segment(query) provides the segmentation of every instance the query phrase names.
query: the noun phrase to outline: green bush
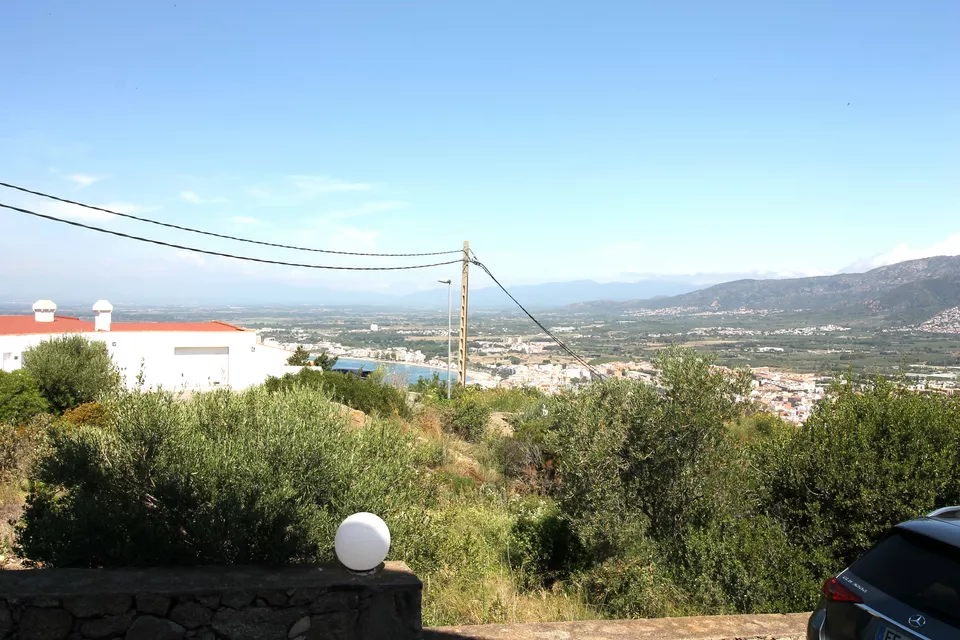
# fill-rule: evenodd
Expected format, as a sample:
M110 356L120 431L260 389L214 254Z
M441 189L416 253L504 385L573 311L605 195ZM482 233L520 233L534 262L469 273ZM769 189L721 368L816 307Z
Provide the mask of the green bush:
M528 498L513 503L511 510L515 517L511 530L507 553L508 564L515 569L515 578L523 588L549 587L558 580L569 576L571 569L578 567L582 556L582 551L567 521L563 519L555 504L551 500L542 498Z
M491 412L481 399L481 392L472 389L468 389L460 394L451 403L444 407L442 421L446 430L469 442L478 442L484 437Z
M68 410L62 415L60 421L69 425L77 426L82 425L87 425L99 427L103 427L107 425L109 420L109 412L105 406L96 402L89 402Z
M664 615L666 611L701 613L780 610L809 605L810 594L816 594L817 575L806 562L806 556L779 527L778 522L757 512L758 495L762 494L762 480L750 467L747 450L730 434L727 425L742 419L742 399L747 395L748 379L744 372L716 369L708 358L691 351L671 349L655 360L662 373L660 390L636 382L617 380L590 385L578 393L561 395L551 413L547 439L556 455L557 484L554 490L561 513L586 553L587 567L582 573L585 588L595 604L612 607L620 615ZM662 606L650 600L662 588L669 595ZM787 590L777 581L787 575L796 583Z
M309 359L310 353L301 345L297 345L295 350L287 360L287 364L293 366L307 366L311 364Z
M27 423L19 425L0 423L0 484L19 481L25 474L30 467L35 457L41 451L53 418L48 414L36 414Z
M756 450L755 465L765 480L764 509L780 521L791 537L808 550L814 569L823 577L848 565L892 525L939 507L960 502L960 401L918 394L879 377L863 384L848 380L838 384L804 424Z
M120 377L103 342L89 340L77 334L69 334L45 341L25 351L23 355L23 367L38 383L41 392L52 410L58 413L81 404L97 400L101 395L115 391L119 387Z
M394 533L396 554L409 554L424 529L424 507L431 503L429 487L417 468L424 465L414 441L387 423L351 430L322 393L300 388L277 394L258 388L241 393L214 391L181 402L167 392L125 393L107 402L110 423L104 428L81 427L53 433L50 451L38 459L26 510L17 533L22 555L55 566L168 565L314 561L331 560L334 530L346 515L367 510L382 516Z
M380 376L371 376L365 379L347 373L304 368L295 374L285 374L282 378L270 377L265 382L265 387L270 391L290 390L299 387L322 390L333 400L373 416L389 417L394 416L408 417L410 413L405 392L384 383Z
M441 379L438 373L434 372L431 378L420 377L417 382L408 386L410 390L419 394L422 402L430 403L434 402L447 400L447 385L446 381ZM458 385L451 386L451 398L455 394L459 395L462 388Z
M48 410L48 404L41 393L37 381L28 373L22 369L12 372L6 372L0 371L0 423L7 423L20 426L30 420L33 416Z
M578 582L586 598L608 618L672 617L690 615L700 612L687 602L687 594L671 581L668 570L659 559L649 540L641 539L645 546L640 546L630 555L608 559L590 568L579 577Z
M688 531L680 542L681 547L675 555L681 560L670 566L673 583L683 588L694 611L715 614L792 612L812 610L820 595L819 589L824 577L811 569L804 552L787 535L772 516L743 509L741 514L719 516L704 527Z
M526 387L518 388L495 388L482 392L484 403L491 411L513 413L524 412L530 410L539 411L548 400L547 396L537 389Z

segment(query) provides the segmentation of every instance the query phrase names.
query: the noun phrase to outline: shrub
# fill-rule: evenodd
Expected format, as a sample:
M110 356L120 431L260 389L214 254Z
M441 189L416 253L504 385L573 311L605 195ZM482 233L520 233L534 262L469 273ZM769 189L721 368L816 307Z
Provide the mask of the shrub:
M491 411L515 413L531 410L540 411L541 407L547 402L547 396L537 389L525 387L519 388L495 388L481 392L484 402Z
M20 426L30 420L33 416L48 410L48 404L41 393L37 381L28 373L22 369L12 372L6 372L0 371L0 423L8 423Z
M293 366L306 366L310 365L309 357L310 353L302 345L298 345L295 350L287 360L287 364Z
M762 513L744 511L734 515L722 514L705 526L689 530L679 543L682 547L674 554L681 560L670 567L673 583L682 587L695 611L712 614L793 612L811 610L820 595L819 587L824 577L811 569L805 553L785 533L774 518Z
M119 375L103 342L89 340L79 335L74 334L62 336L43 342L25 351L23 355L23 367L38 383L41 392L52 410L58 413L81 404L97 400L101 395L114 391L119 387Z
M549 587L559 579L567 577L572 569L578 567L582 558L582 551L567 521L563 519L555 504L551 500L542 498L526 498L513 504L511 509L515 516L507 549L508 561L515 573L515 577L523 588Z
M729 432L727 425L740 419L747 388L745 373L717 369L706 356L675 348L658 355L661 390L635 382L616 380L591 385L580 392L562 395L550 413L549 445L556 454L557 485L553 488L562 515L584 549L587 568L582 572L584 588L595 604L612 607L619 615L652 615L781 610L809 606L810 594L815 594L818 575L810 569L805 554L780 527L779 522L757 510L764 480L750 468L748 453ZM660 605L651 599L660 589L667 594ZM789 589L780 584L785 575L794 583Z
M334 400L370 415L386 417L394 416L409 417L409 409L404 392L384 383L382 377L372 376L365 379L346 373L305 368L294 374L285 374L282 378L270 377L265 381L266 389L273 392L301 387L323 391Z
M447 385L446 381L441 379L438 373L434 372L431 378L420 377L417 382L409 386L410 390L419 394L422 401L427 403L435 401L446 401L447 397ZM459 385L451 386L451 397L455 393L459 394Z
M611 618L631 618L685 616L699 612L687 603L687 596L670 578L665 564L657 558L656 552L651 545L636 551L628 556L609 559L592 567L579 577L579 583L589 602L601 610L604 615Z
M330 371L338 361L338 357L329 357L327 353L325 351L315 358L312 364L315 366L320 368L324 371Z
M95 402L89 402L65 411L61 418L61 422L74 426L87 425L98 427L103 427L107 425L109 420L109 413L107 409L103 404Z
M470 442L477 442L483 438L490 416L490 410L483 402L478 391L468 390L459 395L453 402L444 408L444 423L445 429L461 438Z
M18 543L24 556L56 566L99 566L251 563L331 560L334 531L346 514L368 510L383 517L394 533L396 554L409 554L425 526L423 509L431 504L430 491L417 469L423 462L413 440L388 423L352 431L322 393L300 388L277 394L258 388L240 393L220 390L180 401L167 392L124 393L106 402L110 420L106 428L81 427L53 433L50 452L38 459L26 510L18 530Z
M17 481L22 478L31 465L35 457L42 447L46 435L53 418L47 414L36 414L26 424L16 425L5 423L0 423L0 484Z
M764 507L798 543L808 550L812 567L823 577L850 563L892 525L942 506L960 503L960 401L918 394L879 378L860 384L847 379L835 387L828 398L820 402L806 423L755 451L755 464L765 480Z
M793 431L797 428L775 415L761 410L738 418L728 424L728 430L735 439L741 443L757 443L774 439L789 431Z

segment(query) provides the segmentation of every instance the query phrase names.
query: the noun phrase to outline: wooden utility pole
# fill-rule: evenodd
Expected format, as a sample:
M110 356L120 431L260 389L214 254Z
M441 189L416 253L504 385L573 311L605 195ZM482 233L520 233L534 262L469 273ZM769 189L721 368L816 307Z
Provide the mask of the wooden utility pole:
M461 293L461 307L460 311L458 367L458 383L466 387L467 373L467 334L468 312L469 270L470 259L469 256L469 241L464 241L463 248L462 274Z

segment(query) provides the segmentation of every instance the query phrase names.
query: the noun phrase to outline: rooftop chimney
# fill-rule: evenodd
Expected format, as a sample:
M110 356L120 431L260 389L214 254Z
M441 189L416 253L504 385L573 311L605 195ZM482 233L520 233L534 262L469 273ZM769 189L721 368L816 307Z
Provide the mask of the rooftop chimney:
M32 307L35 314L35 322L41 322L52 323L55 319L55 312L57 308L56 304L50 300L38 300Z
M111 321L113 307L107 300L98 300L93 306L93 310L95 314L95 331L110 331Z

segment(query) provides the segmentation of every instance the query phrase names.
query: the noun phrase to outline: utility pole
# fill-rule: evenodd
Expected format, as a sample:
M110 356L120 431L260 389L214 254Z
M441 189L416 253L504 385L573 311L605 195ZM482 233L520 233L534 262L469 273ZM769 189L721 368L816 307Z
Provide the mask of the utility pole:
M469 241L464 241L463 249L461 296L460 322L459 329L459 343L458 368L459 384L466 386L467 374L467 333L468 311L469 271L470 258L469 257Z
M452 308L451 303L452 279L442 279L437 281L448 285L448 343L447 366L447 377L446 381L447 391L447 399L451 400L452 370L451 364L452 342Z

